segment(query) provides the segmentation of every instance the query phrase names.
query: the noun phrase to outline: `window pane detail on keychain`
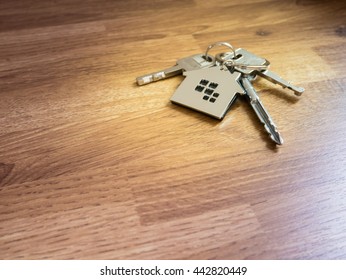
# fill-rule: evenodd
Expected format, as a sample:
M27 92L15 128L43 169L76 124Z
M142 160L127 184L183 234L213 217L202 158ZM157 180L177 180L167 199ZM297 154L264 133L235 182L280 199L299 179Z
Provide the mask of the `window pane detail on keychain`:
M209 81L204 79L202 79L196 87L195 90L197 92L203 92L204 90L204 94L207 94L203 96L203 100L208 100L213 103L217 100L216 99L219 95L219 93L214 92L214 91L218 85L217 83L211 82L209 84ZM213 95L212 96L212 97L209 96Z
M276 125L263 105L256 91L252 85L252 81L258 76L264 78L273 83L289 89L293 91L295 95L299 96L304 92L304 88L295 86L268 69L271 63L266 59L253 54L242 48L234 49L232 45L226 42L217 42L208 46L204 54L197 54L183 58L178 60L175 65L164 70L142 76L136 79L138 85L142 85L177 75L183 74L186 77L178 87L170 100L174 103L190 108L209 115L218 119L223 119L229 109L239 95L244 95L249 102L255 113L269 135L271 140L279 145L283 145L283 139L277 129ZM214 56L207 54L211 49L218 46L224 46L232 50L229 52L219 53Z

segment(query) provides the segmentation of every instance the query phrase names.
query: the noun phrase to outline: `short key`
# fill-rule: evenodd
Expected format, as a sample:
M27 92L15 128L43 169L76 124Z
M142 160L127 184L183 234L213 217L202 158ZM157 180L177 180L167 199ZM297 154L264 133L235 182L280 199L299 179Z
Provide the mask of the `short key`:
M287 88L293 91L295 95L299 96L304 92L304 88L295 86L290 83L290 82L285 80L281 77L273 72L267 69L253 68L252 70L251 65L265 65L269 66L270 63L267 60L240 48L235 51L236 54L235 63L241 63L250 66L244 69L239 67L235 66L235 69L243 74L250 74L253 76L250 78L254 79L256 74L262 77L275 84L280 84L283 88ZM216 60L218 61L222 60L226 60L234 54L227 51L227 53L221 54L216 55ZM242 55L239 59L236 57Z
M211 67L215 65L215 59L212 55L208 55L208 60L205 59L204 54L198 54L177 60L176 65L173 66L164 70L159 71L138 77L136 79L138 85L142 85L150 83L156 81L181 74L185 71L189 71L194 70Z
M264 107L250 81L245 75L242 75L241 79L241 83L246 93L245 95L246 95L253 109L261 122L263 123L266 130L269 134L271 139L276 143L280 145L284 144L283 143L283 140L280 134L277 130L276 126L273 121L269 114Z
M281 77L273 72L269 70L266 70L262 71L256 71L257 74L262 77L275 84L279 84L280 85L284 88L287 88L293 91L295 95L299 96L303 93L305 89L302 87L295 86L290 83L290 82L285 80Z
M228 60L232 59L234 63L234 66L235 70L243 74L250 75L250 74L254 74L256 70L266 70L269 66L269 61L256 55L251 53L244 49L240 48L238 48L235 52L235 58L232 58L233 54L233 52L220 53L215 56L216 60L218 63L222 63ZM227 61L226 64L227 66Z

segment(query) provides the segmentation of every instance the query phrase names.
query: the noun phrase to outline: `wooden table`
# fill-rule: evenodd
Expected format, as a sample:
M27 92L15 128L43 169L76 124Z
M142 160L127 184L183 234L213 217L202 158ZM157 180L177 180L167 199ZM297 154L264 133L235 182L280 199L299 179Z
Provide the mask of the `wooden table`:
M225 1L179 1L163 0L155 1L68 0L62 1L3 1L0 5L1 58L0 67L0 258L5 259L346 259L346 55L346 6L344 1ZM169 99L184 77L180 76L140 87L135 84L135 77L173 65L176 59L204 51L209 44L217 41L226 41L267 58L271 63L272 70L306 90L301 97L259 78L254 84L265 106L275 121L285 141L283 146L275 146L245 99L239 98L222 121L170 103ZM212 54L228 49L219 48L211 50Z

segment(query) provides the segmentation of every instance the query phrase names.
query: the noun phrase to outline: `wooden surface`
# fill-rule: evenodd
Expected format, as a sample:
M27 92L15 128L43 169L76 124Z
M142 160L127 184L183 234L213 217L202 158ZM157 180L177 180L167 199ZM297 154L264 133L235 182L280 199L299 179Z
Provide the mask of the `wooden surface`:
M175 1L171 0L145 1L78 0L72 1L1 1L0 11L0 258L5 259L346 259L346 55L346 6L344 1L225 1ZM262 79L256 80L255 86L285 140L284 146L274 146L245 99L239 98L222 122L170 103L169 99L183 78L177 77L140 87L135 84L135 77L173 65L176 59L204 51L209 44L221 39L270 59L272 70L307 90L300 98ZM212 54L226 49L211 50Z

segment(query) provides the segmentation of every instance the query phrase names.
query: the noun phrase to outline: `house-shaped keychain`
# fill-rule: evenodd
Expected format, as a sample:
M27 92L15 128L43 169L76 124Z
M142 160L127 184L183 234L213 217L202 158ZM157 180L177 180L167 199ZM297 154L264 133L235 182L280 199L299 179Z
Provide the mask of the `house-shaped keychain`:
M244 90L239 83L241 73L235 71L232 74L228 69L224 69L220 66L215 66L213 67L190 71L186 71L184 74L186 77L174 93L170 100L174 103L202 112L218 119L222 119L231 105L235 100L238 94L244 94Z

